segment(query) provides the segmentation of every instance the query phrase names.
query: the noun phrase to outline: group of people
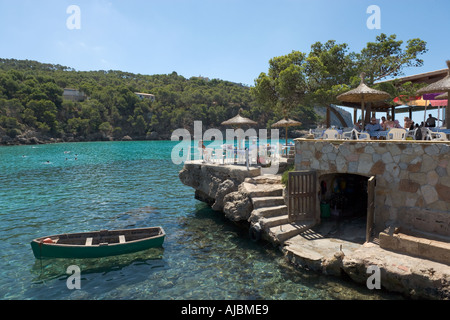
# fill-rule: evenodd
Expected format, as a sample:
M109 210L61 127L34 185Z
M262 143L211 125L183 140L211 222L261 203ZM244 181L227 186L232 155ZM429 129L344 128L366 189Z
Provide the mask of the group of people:
M383 116L382 118L381 116L381 122L377 119L374 117L371 118L369 123L364 126L365 130L366 131L370 133L372 132L379 131L384 131L388 130L392 128L401 128L401 126L398 121L398 120L393 121L390 116L387 116L387 118ZM360 120L355 124L354 128L359 131L362 131L362 121Z
M386 119L386 117L381 117L381 122L374 117L371 118L370 123L365 125L365 129L368 133L372 133L378 131L385 131L389 130L393 128L404 128L409 130L413 130L417 128L426 127L436 127L436 123L438 120L430 114L426 122L422 122L421 124L415 123L408 117L404 117L404 127L401 126L398 120L393 120L389 114ZM362 123L360 119L354 126L355 130L362 131Z

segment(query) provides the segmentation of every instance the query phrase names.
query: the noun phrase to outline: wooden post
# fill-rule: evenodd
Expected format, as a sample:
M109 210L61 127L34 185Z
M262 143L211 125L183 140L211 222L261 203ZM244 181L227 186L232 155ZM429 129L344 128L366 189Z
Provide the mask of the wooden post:
M365 106L364 101L362 101L362 105L361 107L362 113L361 117L362 125L362 131L366 130L365 129L365 114L364 116L365 112L364 113Z
M375 180L375 176L373 176L369 178L367 188L368 193L367 210L366 234L366 242L369 242L370 240L373 229L374 219L374 210Z
M326 127L329 128L330 128L331 124L330 110L330 106L328 104L326 111Z
M450 91L447 91L447 93L449 97L447 99L447 107L445 109L445 127L448 129L450 129L450 102L449 104L450 98Z

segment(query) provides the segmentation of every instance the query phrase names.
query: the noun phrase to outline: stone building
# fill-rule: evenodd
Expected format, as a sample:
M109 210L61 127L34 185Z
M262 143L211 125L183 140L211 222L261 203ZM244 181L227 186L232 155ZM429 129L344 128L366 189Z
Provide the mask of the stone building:
M80 102L85 100L88 99L87 95L83 92L75 89L69 88L65 88L63 94L63 99L72 101L76 102Z
M147 99L153 101L151 102L155 101L155 95L146 93L142 93L136 92L135 93L141 100L143 99Z
M378 238L380 233L388 229L415 235L422 239L438 240L449 243L450 233L450 148L449 142L411 141L335 141L296 139L295 170L316 172L319 201L330 206L331 211L344 217L360 214L367 215L367 228L372 230L372 237ZM372 187L367 183L372 176L374 183ZM373 199L367 199L373 193ZM366 213L373 211L373 216ZM407 251L412 248L402 248ZM321 213L316 211L317 217Z

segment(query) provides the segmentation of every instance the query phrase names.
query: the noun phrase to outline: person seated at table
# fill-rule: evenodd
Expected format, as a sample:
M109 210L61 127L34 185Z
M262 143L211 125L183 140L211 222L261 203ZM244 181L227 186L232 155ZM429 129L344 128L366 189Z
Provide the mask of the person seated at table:
M387 120L385 122L384 120L383 126L383 130L389 130L396 127L396 126L395 122L391 120L391 116L387 116Z
M374 133L378 131L382 131L382 126L380 125L375 117L372 117L370 123L366 125L365 129L370 135L372 139L374 139L376 138L374 134Z
M386 117L382 116L381 118L381 122L380 124L382 127L384 131L385 129L384 130L385 127Z
M399 122L398 120L394 120L394 124L395 128L402 128L402 127Z
M404 128L407 129L412 130L412 129L414 126L414 122L408 117L404 117Z
M354 130L355 128L358 132L362 131L362 122L363 121L359 120L354 124Z

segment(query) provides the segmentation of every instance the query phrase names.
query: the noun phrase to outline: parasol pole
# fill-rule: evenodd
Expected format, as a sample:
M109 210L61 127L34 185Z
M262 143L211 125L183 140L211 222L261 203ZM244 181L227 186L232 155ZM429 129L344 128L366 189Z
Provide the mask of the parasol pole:
M366 130L365 129L365 118L364 114L365 110L364 108L365 108L364 98L363 96L362 103L362 113L361 117L362 121L362 131Z
M426 118L427 104L427 99L425 103L424 118L424 125L426 122Z
M438 108L437 121L437 128L440 128L440 123L439 125L440 121L440 107L438 104Z

